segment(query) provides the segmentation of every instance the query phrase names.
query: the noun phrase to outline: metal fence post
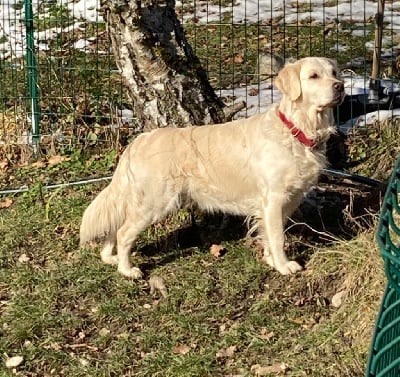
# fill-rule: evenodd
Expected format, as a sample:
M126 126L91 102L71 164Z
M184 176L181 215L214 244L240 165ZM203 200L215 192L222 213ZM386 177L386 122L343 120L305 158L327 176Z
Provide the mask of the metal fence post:
M32 0L25 0L25 11L26 31L27 49L26 53L27 75L28 86L31 111L32 133L32 142L36 154L40 138L40 118L39 99L37 79L37 67L35 55L34 36L33 15L32 4Z

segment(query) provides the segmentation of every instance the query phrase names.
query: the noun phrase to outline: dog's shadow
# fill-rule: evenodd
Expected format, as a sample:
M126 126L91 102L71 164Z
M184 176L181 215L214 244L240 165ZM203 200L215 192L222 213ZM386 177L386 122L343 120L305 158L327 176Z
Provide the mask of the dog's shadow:
M146 261L140 265L141 270L146 274L157 266L165 265L181 257L187 257L200 250L208 250L214 244L220 244L226 242L233 242L242 239L246 236L247 230L245 223L245 218L237 216L230 216L219 214L199 214L188 224L184 224L177 229L164 236L158 237L157 240L145 244L139 247L137 251L142 255L146 257Z
M350 182L343 182L325 178L320 181L317 188L312 191L303 202L287 224L286 231L287 246L286 251L290 257L295 259L302 264L306 263L310 256L310 245L326 245L339 239L348 240L356 236L365 229L372 226L380 207L383 189L378 187L371 187L355 185ZM138 250L146 259L140 266L142 270L146 274L150 273L155 267L165 265L181 257L187 257L202 250L208 251L211 245L238 241L245 238L248 231L244 217L228 216L220 214L199 214L196 219L163 236L159 237L154 241L141 245Z

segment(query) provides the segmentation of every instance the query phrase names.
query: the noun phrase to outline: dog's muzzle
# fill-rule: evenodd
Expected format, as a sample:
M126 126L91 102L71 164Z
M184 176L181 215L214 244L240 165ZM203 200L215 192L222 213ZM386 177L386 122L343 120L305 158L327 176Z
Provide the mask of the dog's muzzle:
M345 96L344 83L341 81L336 81L333 85L333 104L336 105L340 105L343 101Z

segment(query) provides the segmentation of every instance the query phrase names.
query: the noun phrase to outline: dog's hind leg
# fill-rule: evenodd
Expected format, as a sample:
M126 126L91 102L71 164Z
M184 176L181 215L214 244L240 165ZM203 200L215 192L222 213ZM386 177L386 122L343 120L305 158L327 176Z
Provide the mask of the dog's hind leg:
M135 204L128 205L126 208L126 217L122 226L118 229L116 237L117 241L118 270L122 275L136 279L141 278L143 274L138 267L132 267L130 260L131 248L133 243L142 231L155 222L161 220L169 213L175 210L179 207L179 195L175 191L173 185L168 185L163 182L160 182L164 184L153 184L151 195L140 203L136 199Z
M123 275L131 278L138 279L142 277L142 273L138 267L132 267L130 260L131 248L133 243L140 233L142 231L150 224L148 220L137 216L133 217L131 213L126 219L124 223L121 228L117 231L117 249L118 267L118 271Z
M113 255L113 250L116 242L116 238L115 234L109 234L105 242L104 243L103 248L100 255L101 255L101 259L104 263L113 265L117 265L118 263L118 259L117 255Z

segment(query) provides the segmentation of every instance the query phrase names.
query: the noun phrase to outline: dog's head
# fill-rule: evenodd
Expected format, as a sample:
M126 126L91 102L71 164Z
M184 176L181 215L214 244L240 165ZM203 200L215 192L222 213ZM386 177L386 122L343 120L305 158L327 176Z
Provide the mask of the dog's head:
M308 57L285 65L279 73L276 79L275 83L278 89L293 102L304 103L305 105L314 106L319 111L338 105L342 102L345 94L343 81L340 78L339 71L336 62L332 59L317 57Z

